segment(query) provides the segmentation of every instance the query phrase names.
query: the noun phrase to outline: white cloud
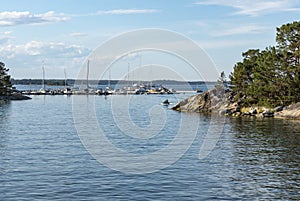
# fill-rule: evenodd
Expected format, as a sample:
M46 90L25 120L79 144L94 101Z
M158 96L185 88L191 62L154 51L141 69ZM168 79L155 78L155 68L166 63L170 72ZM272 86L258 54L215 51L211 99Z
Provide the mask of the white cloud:
M219 41L213 40L206 40L204 41L197 41L197 42L200 46L201 47L205 49L223 49L227 48L242 47L255 44L257 41L247 40L217 40Z
M9 59L19 56L36 56L54 58L65 58L80 57L84 57L88 55L90 51L90 50L81 46L75 45L67 45L63 43L59 43L49 42L47 43L39 41L31 41L24 44L18 45L9 44L9 43L1 46L0 49L0 54L4 57L11 58Z
M103 15L107 14L114 15L123 15L127 14L125 15L132 14L144 14L155 13L159 12L159 10L153 9L117 9L113 10L101 10L96 13L99 15Z
M84 60L89 54L91 50L82 46L76 45L70 45L58 42L49 42L33 41L29 41L29 42L22 44L17 45L9 42L0 46L0 51L1 59L10 66L10 71L11 75L15 78L41 78L41 67L44 62L46 67L47 78L61 78L64 76L63 71L64 67L66 70L67 68L68 76L73 77L77 75L79 68Z
M63 14L58 14L53 11L45 12L47 13L35 14L28 12L30 11L19 12L15 11L11 11L11 12L6 11L4 12L0 12L0 26L11 26L22 25L26 24L33 25L43 24L57 22L65 21L69 19L70 18Z
M288 8L283 11L285 11L290 12L288 11L295 12L300 12L300 8Z
M9 31L7 31L5 32L0 33L0 45L6 44L7 43L13 39L15 38L9 35L13 32Z
M7 43L10 39L10 37L4 36L0 36L0 45Z
M296 7L299 6L299 2L296 0L267 0L263 1L259 0L203 0L198 2L194 4L201 5L208 5L225 6L234 8L239 11L232 13L236 15L240 15L257 16L271 13L280 12L295 11L295 12L299 11L300 8Z
M68 34L72 37L77 37L75 38L80 37L84 37L88 35L85 33L73 32L75 33L72 33Z
M269 28L257 25L251 24L249 25L240 25L236 27L230 28L225 28L222 30L217 30L219 31L211 34L214 36L228 36L232 35L249 34L257 34L262 32L268 29Z
M5 35L9 35L13 32L11 31L7 31L2 33Z

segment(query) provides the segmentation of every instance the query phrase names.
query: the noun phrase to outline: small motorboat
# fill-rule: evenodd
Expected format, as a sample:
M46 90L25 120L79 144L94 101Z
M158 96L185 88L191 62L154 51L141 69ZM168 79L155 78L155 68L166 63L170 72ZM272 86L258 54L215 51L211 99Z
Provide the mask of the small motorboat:
M162 104L163 105L168 106L170 103L168 99L167 99L163 101Z
M202 93L203 91L204 90L198 89L196 89L196 93Z

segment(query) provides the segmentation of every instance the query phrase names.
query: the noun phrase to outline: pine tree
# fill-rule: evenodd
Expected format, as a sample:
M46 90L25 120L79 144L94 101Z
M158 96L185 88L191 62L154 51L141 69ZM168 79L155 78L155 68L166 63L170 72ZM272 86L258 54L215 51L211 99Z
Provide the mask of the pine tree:
M231 83L233 90L238 93L237 94L236 98L239 99L245 97L249 92L250 89L251 91L251 86L253 83L254 69L256 68L257 64L257 58L259 54L259 50L257 49L251 49L241 55L244 57L244 58L242 62L238 62L234 67L234 71L233 72L229 77L231 81Z
M250 105L254 104L268 106L286 105L300 101L300 22L295 22L286 24L277 29L276 41L278 46L274 47L269 47L262 51L258 50L249 50L241 55L243 56L243 62L239 62L234 66L234 70L230 77L232 89L237 94L236 99L241 100L243 105Z
M294 102L300 101L300 45L300 22L294 22L283 25L279 28L277 28L276 40L278 49L281 53L284 65L282 69L286 76L286 81L289 82L290 87L287 89L289 93L289 98Z
M2 62L0 62L0 95L10 95L12 91L11 77L8 74L9 69L4 66L6 65Z

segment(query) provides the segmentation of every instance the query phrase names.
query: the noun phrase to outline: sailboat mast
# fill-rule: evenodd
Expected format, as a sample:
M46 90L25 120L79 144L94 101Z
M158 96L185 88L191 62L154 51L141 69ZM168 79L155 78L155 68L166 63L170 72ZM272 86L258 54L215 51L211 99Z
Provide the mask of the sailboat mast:
M141 70L142 62L142 55L140 53L139 58L139 67ZM140 85L140 80L139 78L138 85L139 87Z
M42 80L42 89L45 90L45 70L44 65L43 63L42 70L42 75L43 79Z
M66 69L64 67L64 71L65 81L65 89L67 85L67 80Z
M110 84L111 78L111 70L110 68L108 73L109 73L108 83L108 87L110 87L111 82Z
M86 79L87 85L87 90L89 87L89 62L90 62L88 59L87 64L87 73L86 77L87 75Z
M128 67L127 80L127 84L129 88L129 84L130 76L129 78L130 67L130 63L128 63Z

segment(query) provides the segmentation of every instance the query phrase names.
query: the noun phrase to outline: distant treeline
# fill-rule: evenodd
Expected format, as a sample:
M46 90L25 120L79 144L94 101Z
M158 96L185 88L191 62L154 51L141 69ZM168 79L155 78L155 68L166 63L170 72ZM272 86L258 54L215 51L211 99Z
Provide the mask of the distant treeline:
M12 84L15 85L41 85L43 81L42 79L11 79ZM45 85L52 85L61 86L65 85L65 80L59 79L49 79L44 81L45 83ZM68 85L72 85L74 84L74 80L66 80L66 82Z
M127 85L127 84L131 85L133 83L142 83L146 84L150 82L151 81L137 81L117 80L89 80L89 85L107 85L112 84L110 85L122 84ZM184 84L197 85L209 84L210 83L212 84L216 82L193 81L187 81L189 82L170 80L155 80L151 82L154 85L180 85ZM66 85L69 86L73 86L77 80L73 79L66 79L68 80L60 79L46 79L48 80L44 80L45 84L45 85L62 86ZM41 85L43 81L42 79L11 79L12 84L15 85ZM86 84L86 80L79 80L78 83L82 84Z

